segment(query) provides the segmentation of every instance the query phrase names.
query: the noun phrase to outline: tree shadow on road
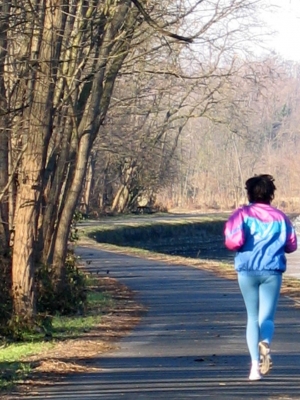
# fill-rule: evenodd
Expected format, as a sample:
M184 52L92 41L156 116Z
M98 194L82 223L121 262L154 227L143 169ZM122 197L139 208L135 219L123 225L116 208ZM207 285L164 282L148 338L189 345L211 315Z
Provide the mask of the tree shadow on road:
M223 355L214 354L210 356L196 354L193 356L153 357L116 357L112 356L97 358L89 360L90 370L80 370L76 373L60 374L48 372L40 374L38 383L27 392L22 391L22 395L15 392L8 398L12 400L21 398L33 400L49 398L54 400L66 398L71 399L80 398L85 400L98 399L156 399L187 399L191 398L228 399L252 399L263 398L271 400L280 399L299 399L300 383L299 379L300 369L298 362L299 355L277 355L278 364L275 370L261 381L248 382L248 355ZM59 362L78 363L76 359L63 359Z

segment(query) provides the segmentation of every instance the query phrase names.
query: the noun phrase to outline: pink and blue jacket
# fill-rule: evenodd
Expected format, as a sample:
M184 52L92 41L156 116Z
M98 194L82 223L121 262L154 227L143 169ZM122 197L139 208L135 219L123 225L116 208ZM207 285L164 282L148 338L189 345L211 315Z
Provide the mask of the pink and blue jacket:
M225 245L229 250L236 251L235 262L235 269L238 273L255 275L270 274L270 275L283 273L286 269L286 260L285 253L289 253L294 252L297 248L297 237L293 225L287 216L281 211L267 204L259 203L250 203L249 205L243 206L235 211L230 217L225 225Z

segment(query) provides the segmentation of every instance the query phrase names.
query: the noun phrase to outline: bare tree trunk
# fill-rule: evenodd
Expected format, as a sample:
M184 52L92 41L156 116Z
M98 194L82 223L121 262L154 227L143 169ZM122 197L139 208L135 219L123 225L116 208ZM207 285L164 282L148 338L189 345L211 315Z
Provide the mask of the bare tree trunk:
M7 54L7 35L9 24L10 7L11 7L9 0L8 2L1 2L0 7L1 20L0 21L0 192L4 189L8 181L8 153L9 131L9 125L7 99L4 78L4 67ZM3 247L6 249L9 243L8 206L8 198L4 197L0 204L1 222L1 230L0 234Z
M127 186L127 184L123 184L119 189L114 199L111 207L113 212L121 213L125 210L128 203L129 197L129 190Z
M26 148L24 155L16 207L16 213L14 221L15 231L13 251L13 266L12 275L14 310L15 315L26 321L32 321L36 312L35 305L35 294L34 281L35 265L37 261L37 253L42 247L43 238L39 236L38 225L43 187L43 174L45 166L48 145L52 129L53 103L61 41L62 39L60 33L65 18L59 3L54 8L49 0L39 7L39 11L35 26L32 30L33 34L31 44L31 59L36 61L40 68L33 69L28 78L30 105L26 111L28 128Z
M122 169L121 181L122 183L112 203L112 212L123 212L126 208L128 206L129 200L130 189L132 185L133 177L137 169L137 165L136 160L129 160L131 161L126 161Z
M58 293L63 292L65 281L65 276L64 263L67 251L67 246L71 223L76 206L81 192L88 161L93 143L106 115L109 105L116 77L126 57L129 50L129 46L133 33L133 27L136 22L136 12L130 12L130 2L126 1L113 10L113 18L106 30L98 57L98 62L90 91L90 95L87 98L78 129L78 135L79 140L77 154L72 182L68 191L59 220L55 237L55 242L49 259L53 258L53 266L56 276L56 289ZM116 42L114 40L118 32L119 36ZM121 34L118 30L122 28Z
M81 211L85 214L89 214L90 197L91 195L92 185L95 169L95 163L93 158L93 154L91 154L88 164L83 191L82 194L82 200L80 206Z
M31 321L35 313L34 278L35 252L37 236L37 225L38 209L40 194L35 188L39 180L37 175L33 173L35 167L31 158L25 158L28 173L32 176L26 179L22 184L18 196L18 202L16 216L14 221L15 225L15 231L13 253L13 264L12 275L13 287L14 313L26 320ZM40 168L39 164L37 167Z
M68 191L60 218L52 254L50 254L50 261L53 256L53 264L57 281L56 284L58 291L63 290L64 280L65 276L64 263L67 251L67 246L71 223L79 196L86 171L88 157L90 149L90 139L87 135L83 135L79 143L76 165L70 191Z
M51 186L46 195L46 199L47 207L44 213L43 224L43 234L44 242L42 258L43 262L48 263L52 245L54 239L55 225L58 220L61 207L61 200L63 199L65 190L64 189L67 177L67 171L69 166L70 148L71 132L69 135L66 130L60 153L56 155L57 160L53 160L54 165L51 168L51 177L52 179Z

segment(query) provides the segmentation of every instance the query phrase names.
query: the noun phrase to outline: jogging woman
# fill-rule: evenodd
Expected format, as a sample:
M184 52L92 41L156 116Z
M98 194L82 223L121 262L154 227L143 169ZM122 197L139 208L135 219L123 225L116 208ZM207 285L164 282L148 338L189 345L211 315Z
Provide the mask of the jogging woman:
M246 339L252 363L249 380L260 380L263 375L267 374L272 366L270 347L274 331L274 321L282 280L282 274L286 269L286 260L285 253L294 252L297 248L297 238L291 222L285 214L271 205L276 188L274 184L274 178L270 175L258 175L246 180L246 188L249 204L241 207L234 212L226 223L225 228L225 245L229 250L236 251L235 262L235 269L238 274L238 282L245 304L247 312L247 320Z

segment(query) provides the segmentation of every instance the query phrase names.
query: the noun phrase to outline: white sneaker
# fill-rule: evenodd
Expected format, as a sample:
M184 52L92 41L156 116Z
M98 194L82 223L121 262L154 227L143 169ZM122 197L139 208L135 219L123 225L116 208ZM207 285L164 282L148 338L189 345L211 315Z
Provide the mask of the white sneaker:
M265 342L261 341L259 344L260 358L260 371L263 376L269 372L273 365L271 357L270 352L269 344Z
M261 380L262 378L259 367L259 362L253 362L251 368L249 378L249 380L254 381Z

